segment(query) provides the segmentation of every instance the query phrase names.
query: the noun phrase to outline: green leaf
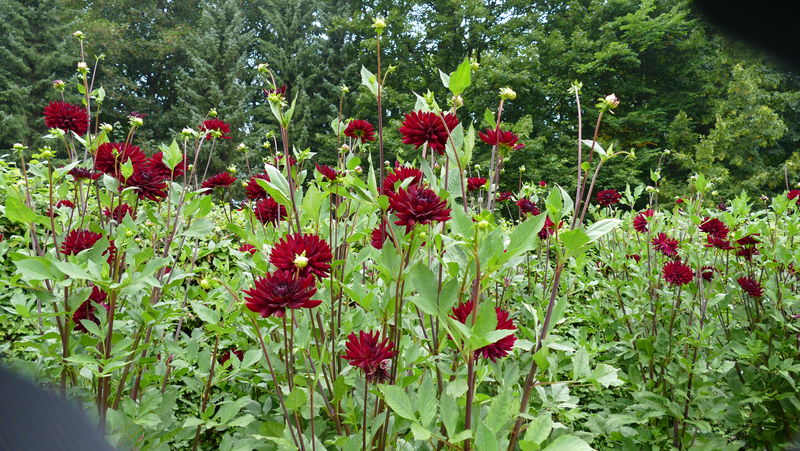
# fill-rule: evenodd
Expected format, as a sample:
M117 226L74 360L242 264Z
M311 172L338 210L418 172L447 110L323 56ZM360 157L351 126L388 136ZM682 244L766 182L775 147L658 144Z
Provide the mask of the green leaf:
M583 440L577 437L568 435L561 435L546 447L544 451L595 451L592 447Z
M71 278L75 279L86 280L92 280L93 276L84 268L74 263L67 261L56 261L58 260L52 262L56 267L60 271Z
M208 235L213 231L214 227L214 223L206 219L197 219L192 222L190 227L183 233L183 236L188 237L204 237Z
M183 155L177 142L174 139L169 146L160 146L163 153L163 157L162 159L165 165L172 171L182 159Z
M601 237L612 231L620 225L622 221L620 219L612 218L606 218L598 221L590 225L586 230L586 234L589 238L591 242L595 242Z
M204 322L208 324L215 324L219 323L220 318L219 313L205 306L199 302L192 302L191 304L193 309L199 318Z
M265 169L270 179L268 182L262 179L257 179L258 183L274 198L276 202L288 207L291 206L290 200L289 185L288 181L279 169L272 165L266 164Z
M485 122L487 122L490 126L490 128L495 129L496 127L496 121L495 116L493 112L487 108L484 112L483 118Z
M434 274L427 266L421 262L417 262L409 271L410 282L419 295L410 297L410 300L425 313L431 315L439 315L439 310L437 303L437 290L438 284Z
M379 389L383 395L384 399L394 412L405 419L416 420L415 415L415 410L407 393L400 387L393 385L379 385Z
M583 229L575 229L562 233L559 237L560 241L563 243L565 252L565 258L576 256L584 252L590 248L587 246L591 241Z
M430 426L437 413L437 400L436 391L431 377L426 377L420 386L417 395L417 411L418 411L421 424L426 427Z
M450 81L451 77L440 69L438 70L440 78L445 88L450 88Z
M18 271L25 280L44 280L57 278L51 271L52 262L48 259L43 257L35 257L15 262Z
M572 357L572 380L579 380L586 376L590 374L591 369L589 363L589 357L588 353L584 348L580 348Z
M541 444L548 438L552 430L553 422L550 413L542 413L529 425L527 430L523 439L524 442L531 442L535 447L529 449L538 449ZM522 444L521 442L521 447L525 448Z
M251 349L246 352L242 360L241 365L241 369L247 368L253 365L261 359L262 355L262 351L258 349Z
M413 435L415 440L422 441L427 441L431 436L431 432L423 426L416 422L411 423L411 431Z
M134 170L132 161L129 157L120 167L120 170L124 180L126 180L132 175Z
M618 378L618 369L606 364L599 364L589 377L589 380L598 383L604 387L623 385L624 382Z
M548 214L553 222L557 224L561 219L563 215L563 201L562 196L558 188L554 187L551 190L546 200L546 207Z
M563 207L562 212L562 217L566 216L572 212L574 207L574 203L571 197L564 188L559 185L556 185L561 194Z
M440 403L441 409L440 409L442 421L449 437L452 437L456 434L458 425L459 411L457 404L454 398L446 393L442 393Z
M467 88L471 85L471 65L469 59L465 58L453 74L450 74L448 87L454 95L460 95Z
M362 66L361 70L361 74L362 84L368 88L373 95L377 97L378 91L378 83L375 75L369 71L366 67Z
M8 189L5 207L5 216L12 221L27 225L34 223L38 215L31 209L16 195L17 193Z
M528 219L515 227L511 234L510 241L507 252L511 256L522 254L533 249L537 239L537 235L543 227L546 219L546 215L539 214Z
M475 450L498 450L499 446L498 442L493 432L489 429L487 425L482 423L477 426L475 441Z
M288 409L295 411L306 404L308 400L308 397L305 390L300 387L296 386L289 394L286 398L285 404Z

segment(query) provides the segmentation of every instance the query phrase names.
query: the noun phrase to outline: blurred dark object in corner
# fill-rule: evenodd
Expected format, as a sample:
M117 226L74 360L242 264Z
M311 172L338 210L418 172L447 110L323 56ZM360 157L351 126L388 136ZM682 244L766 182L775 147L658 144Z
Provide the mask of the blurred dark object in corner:
M720 30L735 39L744 41L774 57L794 71L800 70L800 48L797 44L797 9L798 4L794 2L783 2L769 1L759 2L740 0L693 0L693 7L706 19Z
M0 449L5 450L44 451L110 451L114 450L105 441L100 431L91 425L83 412L75 406L63 400L59 396L22 379L0 365Z

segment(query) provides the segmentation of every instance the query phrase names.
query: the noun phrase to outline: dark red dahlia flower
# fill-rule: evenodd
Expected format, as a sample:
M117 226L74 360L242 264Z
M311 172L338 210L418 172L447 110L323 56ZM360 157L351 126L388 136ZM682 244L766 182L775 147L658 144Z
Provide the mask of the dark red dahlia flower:
M640 233L644 233L648 232L648 217L654 216L654 212L652 209L648 209L639 213L634 217L633 222L633 226L636 231Z
M256 203L254 211L257 219L263 224L269 223L276 225L281 220L286 218L287 214L285 206L279 204L271 197L267 196Z
M69 200L61 200L56 203L55 208L59 208L63 206L74 209L75 208L75 204Z
M713 278L715 274L718 270L712 266L706 265L708 266L703 266L701 270L701 276L706 282L710 282Z
M332 168L328 166L315 163L316 170L326 179L329 181L334 181L340 176L339 172Z
M428 224L433 221L444 222L450 219L450 215L451 209L446 208L447 203L439 197L436 193L429 189L411 185L407 190L401 189L397 192L389 193L389 204L390 208L399 219L394 224L406 226L406 233L410 232L416 224Z
M761 284L751 276L745 276L737 279L738 284L739 284L743 291L752 297L758 298L763 296L764 293Z
M256 254L257 250L257 248L249 243L245 243L240 246L238 250L243 253L246 252L252 255Z
M720 239L726 239L729 232L728 227L717 218L710 218L706 217L699 227L701 231Z
M219 363L223 364L232 358L232 356L236 356L239 361L242 361L244 356L244 351L238 350L229 350L223 354L220 358Z
M475 359L479 356L495 361L500 358L504 357L511 352L516 341L516 337L512 334L503 338L496 342L478 349L475 352ZM455 319L466 325L474 309L474 304L471 300L459 304L453 308L451 318ZM497 320L496 330L516 330L508 312L496 307L495 309Z
M164 178L160 175L152 171L151 167L147 165L139 165L134 167L132 175L120 186L120 190L128 187L132 187L136 188L136 192L140 200L149 199L156 202L160 202L167 197L167 184Z
M720 202L717 206L717 209L720 211L728 211L728 207L724 202Z
M516 201L516 204L519 208L520 215L523 216L529 214L531 214L535 216L539 214L540 212L538 208L532 201L526 198L523 198Z
M90 249L96 242L102 238L101 234L92 232L87 229L74 229L67 234L62 242L61 253L67 255L75 255L86 249Z
M795 200L796 203L800 204L800 190L796 189L792 190L787 193L787 198L790 200Z
M618 203L622 196L622 195L613 189L609 189L598 192L596 195L596 197L598 204L605 207L609 207Z
M676 198L675 200L675 204L677 205L681 205L685 203L686 201L682 198Z
M263 92L266 97L269 97L270 94L276 94L280 95L284 97L286 96L287 89L287 85L283 85L274 89L266 90L268 89L263 89Z
M641 256L638 254L629 254L625 256L627 257L626 258L634 260L637 263L639 263L641 259Z
M323 301L310 299L317 291L314 285L314 278L310 275L303 277L296 277L294 271L283 271L279 270L258 278L253 289L243 291L247 296L245 300L247 308L265 318L271 316L283 317L286 309L312 308L318 306Z
M163 161L163 152L157 152L146 162L149 166L151 171L165 179L176 179L182 176L188 168L187 162L185 156L182 156L181 160L172 171L169 168Z
M113 142L108 142L99 146L95 155L94 169L119 178L121 174L121 167L126 161L130 160L134 167L143 165L148 159L138 146L123 143Z
M750 234L743 237L736 241L737 245L736 251L736 255L739 256L744 257L746 261L751 261L753 256L760 254L756 246L759 242L757 238L754 238L759 234Z
M88 131L88 117L86 109L80 106L64 102L55 101L50 103L43 109L44 120L47 127L51 129L58 128L67 132L71 131L82 137Z
M257 179L261 179L267 181L271 181L267 173L262 173L253 176L250 178L245 189L247 198L251 199L256 200L262 199L268 197L267 192L258 184Z
M444 120L434 113L430 112L415 111L406 114L402 125L399 130L403 137L403 143L408 144L415 145L417 149L427 142L429 147L440 154L444 154L449 133L460 123L455 115L448 113L444 116Z
M387 238L388 238L387 225L385 221L382 221L379 226L372 230L371 235L371 245L376 249L380 250L383 246Z
M510 131L497 130L491 129L487 129L483 132L479 132L480 139L485 143L491 146L497 145L499 149L504 152L521 149L526 146L522 143L518 142L519 137Z
M374 128L370 123L364 120L355 119L350 121L344 131L345 136L355 139L360 139L362 143L365 141L374 141L376 140Z
M228 187L236 181L236 177L233 177L229 172L224 172L215 175L207 179L201 184L201 188L205 188L209 190L204 194L211 194L215 188L221 188Z
M691 282L694 277L694 272L691 267L677 260L675 261L671 261L665 264L663 268L663 277L670 285L681 286Z
M668 257L673 257L677 256L677 249L679 244L678 240L672 239L662 232L652 239L652 244L655 250L656 250Z
M388 338L381 340L378 331L370 332L360 331L358 335L354 333L349 333L346 345L347 352L340 357L349 361L350 364L363 370L366 380L372 383L385 381L389 379L390 359L398 353L394 349L394 343L389 342Z
M210 132L211 131L217 131L222 134L221 139L233 139L229 136L230 130L230 124L226 123L220 119L212 118L211 119L205 120L199 128L202 131ZM210 133L207 133L205 139L208 140L214 136Z
M270 256L270 263L274 265L280 270L296 272L302 277L312 274L320 278L324 278L329 276L332 257L330 248L327 242L316 235L295 233L284 237L273 247Z
M542 228L538 233L538 237L542 240L544 240L551 236L555 233L555 225L553 221L547 216L545 220L544 224Z
M725 237L720 237L716 235L709 234L707 237L707 243L704 247L712 247L717 248L721 250L730 250L734 248L731 245L729 240Z
M123 219L126 215L130 215L132 219L136 219L136 212L129 204L123 203L114 208L112 211L107 208L103 211L104 216L110 218L119 223L121 223Z
M471 177L467 179L467 191L472 192L480 189L486 185L487 179L480 177Z
M546 187L548 185L546 181L542 180L540 181L538 182L540 183L538 183L540 187Z
M395 192L399 182L400 184L408 179L412 179L408 186L415 185L422 186L424 175L419 169L412 167L396 165L393 171L386 174L382 186L382 193L387 195L392 192Z
M508 200L512 197L513 193L507 191L505 192L500 192L496 197L495 201L498 203L504 202Z
M74 328L75 331L83 332L87 332L86 328L80 321L85 319L89 320L99 325L99 319L96 315L95 310L97 304L103 306L108 313L110 307L104 302L107 297L107 293L93 285L92 292L87 300L82 303L74 313L71 320L75 323Z
M97 172L87 169L77 167L70 170L68 174L72 176L75 181L85 180L86 179L93 180L97 180L102 176L103 172Z

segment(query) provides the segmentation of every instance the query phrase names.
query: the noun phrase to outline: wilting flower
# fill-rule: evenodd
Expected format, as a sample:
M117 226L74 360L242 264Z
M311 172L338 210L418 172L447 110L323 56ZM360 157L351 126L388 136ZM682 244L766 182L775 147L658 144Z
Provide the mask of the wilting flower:
M387 225L385 221L381 221L379 226L372 230L371 235L371 244L374 248L379 250L382 249L383 245L386 240L388 236Z
M651 209L647 209L646 211L640 212L634 217L633 222L633 226L636 231L640 233L644 233L648 232L648 217L654 216L654 211Z
M135 187L139 199L149 199L158 202L167 197L167 184L164 178L160 175L152 171L151 167L147 165L136 165L130 177L123 182L125 187ZM120 191L124 187L120 186Z
M229 172L224 172L215 175L207 179L201 184L201 188L206 188L210 190L205 193L210 195L214 188L227 187L236 182L236 177L233 177Z
M507 355L511 352L516 341L516 337L512 333L496 342L475 350L475 357L481 356L494 361ZM474 305L473 300L461 303L453 308L451 317L465 325L474 310ZM495 309L497 321L496 330L516 330L508 312L496 307Z
M330 248L327 242L316 235L295 233L284 237L274 246L270 255L270 263L274 265L280 270L296 272L302 277L312 274L320 278L324 278L329 276L332 257Z
M408 144L415 145L417 149L427 142L429 147L440 154L444 153L445 148L449 133L459 124L457 117L451 113L447 113L444 117L444 121L434 113L430 112L415 111L406 114L402 125L399 130L403 137L403 143Z
M663 266L663 277L670 285L681 286L691 282L694 277L694 272L691 267L679 261L670 261Z
M136 218L136 211L129 205L125 203L121 203L112 210L107 209L109 208L104 209L103 213L106 217L110 218L119 223L121 223L124 217L127 215L131 216L132 220Z
M407 166L401 166L397 164L392 172L387 173L383 181L382 188L382 193L387 195L392 192L395 192L396 186L399 181L401 183L408 179L412 179L409 186L413 185L422 186L423 178L423 174L419 169Z
M87 169L77 167L70 170L68 174L72 176L75 181L78 181L86 179L95 180L99 179L103 173L101 172L97 172Z
M99 146L95 155L94 169L119 178L121 172L121 168L123 164L130 160L134 167L141 165L146 162L147 158L138 146L116 142L108 142Z
M389 367L390 359L398 353L394 349L394 343L389 342L388 338L381 340L378 332L369 332L360 331L358 335L354 333L349 333L346 345L347 352L341 356L354 366L362 369L368 382L382 382L389 379Z
M313 276L297 277L293 271L282 271L278 270L256 280L254 289L243 291L247 296L245 300L247 308L265 318L271 316L283 317L286 309L312 308L318 306L323 301L310 299L317 291L314 285Z
M101 234L92 232L87 229L74 229L65 236L61 249L61 253L67 255L75 255L84 250L89 249L98 241L102 238Z
M283 219L288 215L285 206L279 204L271 197L267 196L256 203L254 211L257 219L263 224L269 223L276 225L278 221Z
M523 198L516 201L516 205L519 207L520 215L523 216L527 214L531 214L535 216L539 214L540 212L538 208L532 201L526 198Z
M389 205L391 210L393 210L398 219L394 224L406 226L406 233L410 232L416 224L428 224L433 221L444 222L450 219L450 215L451 209L446 208L446 201L442 200L436 193L429 189L411 185L407 190L401 189L397 192L389 193Z
M108 312L109 306L104 302L107 297L107 293L96 286L93 286L92 291L88 299L81 304L72 316L72 321L75 323L74 330L81 332L87 332L87 330L80 320L89 320L99 325L99 320L95 313L96 304L102 305Z
M495 201L498 203L504 202L508 200L512 197L512 193L508 191L504 192L501 192L497 194Z
M230 130L230 124L226 123L220 119L212 118L211 119L205 120L200 127L200 130L203 131L208 132L205 138L207 140L211 139L213 135L212 135L211 131L216 131L222 134L221 139L233 139L229 136Z
M488 128L483 132L479 132L479 136L482 141L488 145L493 146L497 145L502 152L506 152L512 150L520 150L526 146L522 143L518 142L519 137L510 131L497 130Z
M761 284L751 276L745 276L737 279L738 283L744 292L753 297L757 298L762 297L764 293Z
M51 129L58 128L68 132L71 131L82 137L88 131L88 116L85 108L80 106L64 102L55 101L50 103L43 109L44 120L47 127Z
M270 181L269 175L265 173L261 173L253 176L250 178L245 188L247 198L255 200L262 199L268 197L267 192L258 184L257 179L261 179L266 181Z
M376 140L374 128L370 123L364 120L355 119L350 121L344 131L345 136L355 139L360 139L362 143L365 141L374 141Z
M598 192L596 195L596 197L598 204L605 207L609 207L618 203L622 196L622 195L613 189L609 189Z
M718 270L712 266L703 266L701 270L701 276L706 282L710 282L713 278L715 274Z
M679 243L678 240L672 239L662 232L652 239L652 244L654 249L669 257L673 257L677 256L677 248Z
M179 161L172 171L163 161L163 152L156 152L147 162L151 171L156 174L165 179L176 179L184 174L188 167L188 166L185 156L182 155L180 163Z
M480 189L486 185L487 179L482 177L468 177L467 180L467 190L470 192L475 191Z
M323 177L329 181L334 181L338 178L340 174L334 169L328 166L315 163L316 170L323 175Z
M246 252L250 254L250 255L254 255L257 251L256 247L248 243L245 243L240 246L238 250L243 253Z
M728 227L717 218L710 218L706 217L699 227L701 231L720 239L726 239L729 232Z

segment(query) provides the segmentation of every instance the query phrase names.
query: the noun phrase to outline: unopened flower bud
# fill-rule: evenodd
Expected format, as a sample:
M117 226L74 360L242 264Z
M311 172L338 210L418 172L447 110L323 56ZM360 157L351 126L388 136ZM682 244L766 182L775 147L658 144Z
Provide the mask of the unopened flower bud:
M489 224L488 221L486 221L485 219L483 220L478 221L477 225L479 229L484 229L488 228Z
M389 160L385 160L384 163L385 166L390 166L390 162Z
M502 99L507 100L514 100L516 97L516 92L509 87L505 87L500 89L499 94Z
M386 27L385 19L382 17L377 17L373 19L373 23L372 26L376 31L380 36Z
M363 172L363 168L360 166L356 166L354 169L354 171L358 174L362 174Z
M347 144L342 144L342 145L339 150L344 153L349 152L351 149L349 145Z
M203 278L199 283L202 289L207 290L211 288L211 284L210 283L207 279Z
M57 138L61 138L65 136L65 131L59 128L54 128L49 130L49 134L54 137Z
M88 73L88 66L84 61L83 63L82 61L77 63L77 71L81 73L81 74L85 74Z
M16 151L24 151L27 147L20 143L16 143L13 145L13 149Z
M103 132L110 133L112 130L113 132L113 126L110 124L106 123L102 123L100 126L100 128Z
M605 101L609 108L612 109L616 108L619 104L620 102L618 97L613 93L605 97Z
M131 230L126 230L125 235L127 236L125 237L130 237L134 235L134 232Z
M269 66L267 63L260 63L262 64L258 64L257 68L258 72L264 73L268 72Z
M238 171L235 165L231 165L227 167L227 171L230 173L235 175Z
M134 117L133 115L128 117L129 121L129 124L133 127L142 127L144 122L143 123L143 118L135 116Z
M294 260L293 261L294 266L299 269L305 268L308 264L309 260L304 254L298 255L296 255Z
M462 107L464 105L464 101L462 97L459 95L455 95L457 96L453 96L452 101L453 106L457 108L460 107Z
M271 142L267 141L266 141L264 143L263 141L261 148L269 150L271 147Z
M209 117L217 117L218 114L216 109L215 108L211 108L208 113Z
M83 32L79 30L77 31L75 31L72 35L80 40L83 40L84 36Z
M186 137L191 137L195 135L195 131L192 128L186 127L182 129L181 134Z
M478 63L477 59L471 59L470 63L471 69L473 72L478 70L480 66L479 61Z
M526 167L523 165L522 164L519 168L519 172L522 173L526 172Z
M243 181L242 184L242 186L246 188L248 186L248 182L247 181Z
M63 91L65 86L65 82L63 80L57 79L53 81L53 86L56 90Z

